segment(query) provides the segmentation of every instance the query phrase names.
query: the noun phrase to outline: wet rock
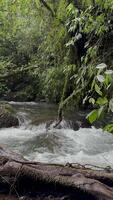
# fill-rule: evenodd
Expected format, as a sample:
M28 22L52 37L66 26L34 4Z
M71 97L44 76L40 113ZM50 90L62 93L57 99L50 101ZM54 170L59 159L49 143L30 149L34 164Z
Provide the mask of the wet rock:
M0 128L6 128L14 126L18 126L19 124L18 117L17 119L16 114L12 107L8 104L4 103L0 105Z
M66 128L75 130L76 131L80 129L81 128L91 128L91 124L89 123L85 117L84 118L76 120L77 119L62 119L61 121L55 120L50 120L46 121L46 127L44 127L48 130L52 128L60 129L64 128L65 130Z

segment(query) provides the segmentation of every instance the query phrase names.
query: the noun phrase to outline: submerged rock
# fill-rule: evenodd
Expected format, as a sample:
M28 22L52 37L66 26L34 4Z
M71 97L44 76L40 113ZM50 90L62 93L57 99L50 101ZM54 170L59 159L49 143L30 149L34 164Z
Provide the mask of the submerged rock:
M18 117L17 119L16 114L12 107L8 104L4 103L0 105L0 128L6 128L14 126L18 126L19 124Z
M91 126L86 119L80 120L64 120L64 119L58 123L58 121L56 120L50 120L46 122L46 128L47 130L53 128L62 129L63 128L67 128L72 129L76 131L80 129L78 128L90 128Z

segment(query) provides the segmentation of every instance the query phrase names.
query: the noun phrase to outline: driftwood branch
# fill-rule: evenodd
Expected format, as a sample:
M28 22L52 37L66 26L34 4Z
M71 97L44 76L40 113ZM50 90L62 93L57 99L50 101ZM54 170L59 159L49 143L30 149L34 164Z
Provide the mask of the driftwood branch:
M9 184L9 193L17 191L17 194L21 194L24 187L24 192L39 193L39 189L43 194L48 187L49 195L55 191L55 194L62 196L63 195L68 195L68 199L75 199L80 200L84 199L91 200L95 199L100 200L113 200L113 170L111 169L108 171L107 169L99 170L94 170L78 164L68 164L64 166L62 165L46 164L38 162L34 162L28 161L24 159L19 155L11 152L3 148L0 148L0 186L8 188Z

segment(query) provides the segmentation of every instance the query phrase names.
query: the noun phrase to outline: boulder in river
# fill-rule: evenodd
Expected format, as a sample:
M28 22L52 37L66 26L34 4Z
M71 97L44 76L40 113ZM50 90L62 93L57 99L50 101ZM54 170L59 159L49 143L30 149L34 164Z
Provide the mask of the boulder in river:
M18 117L17 119L16 114L14 110L9 104L3 103L0 105L0 128L6 128L14 126L18 126L19 124Z

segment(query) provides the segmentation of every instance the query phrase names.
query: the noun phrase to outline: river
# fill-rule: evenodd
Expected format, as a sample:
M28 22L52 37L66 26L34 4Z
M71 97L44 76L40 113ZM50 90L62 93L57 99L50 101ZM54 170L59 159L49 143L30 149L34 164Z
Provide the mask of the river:
M60 163L64 164L69 163L76 163L94 165L102 167L110 166L113 167L113 135L109 133L103 132L102 129L98 129L94 127L88 128L81 128L78 130L73 130L71 126L67 121L63 120L62 125L60 129L53 128L52 124L48 129L46 123L46 122L53 119L56 120L57 110L57 106L43 103L36 103L32 102L28 103L11 102L9 103L13 106L17 113L18 119L19 117L20 126L16 128L12 127L13 128L6 128L0 129L0 144L4 145L11 149L24 155L24 157L30 160L43 162L50 163ZM79 119L84 116L84 112L69 113L67 118L74 117L75 119Z

